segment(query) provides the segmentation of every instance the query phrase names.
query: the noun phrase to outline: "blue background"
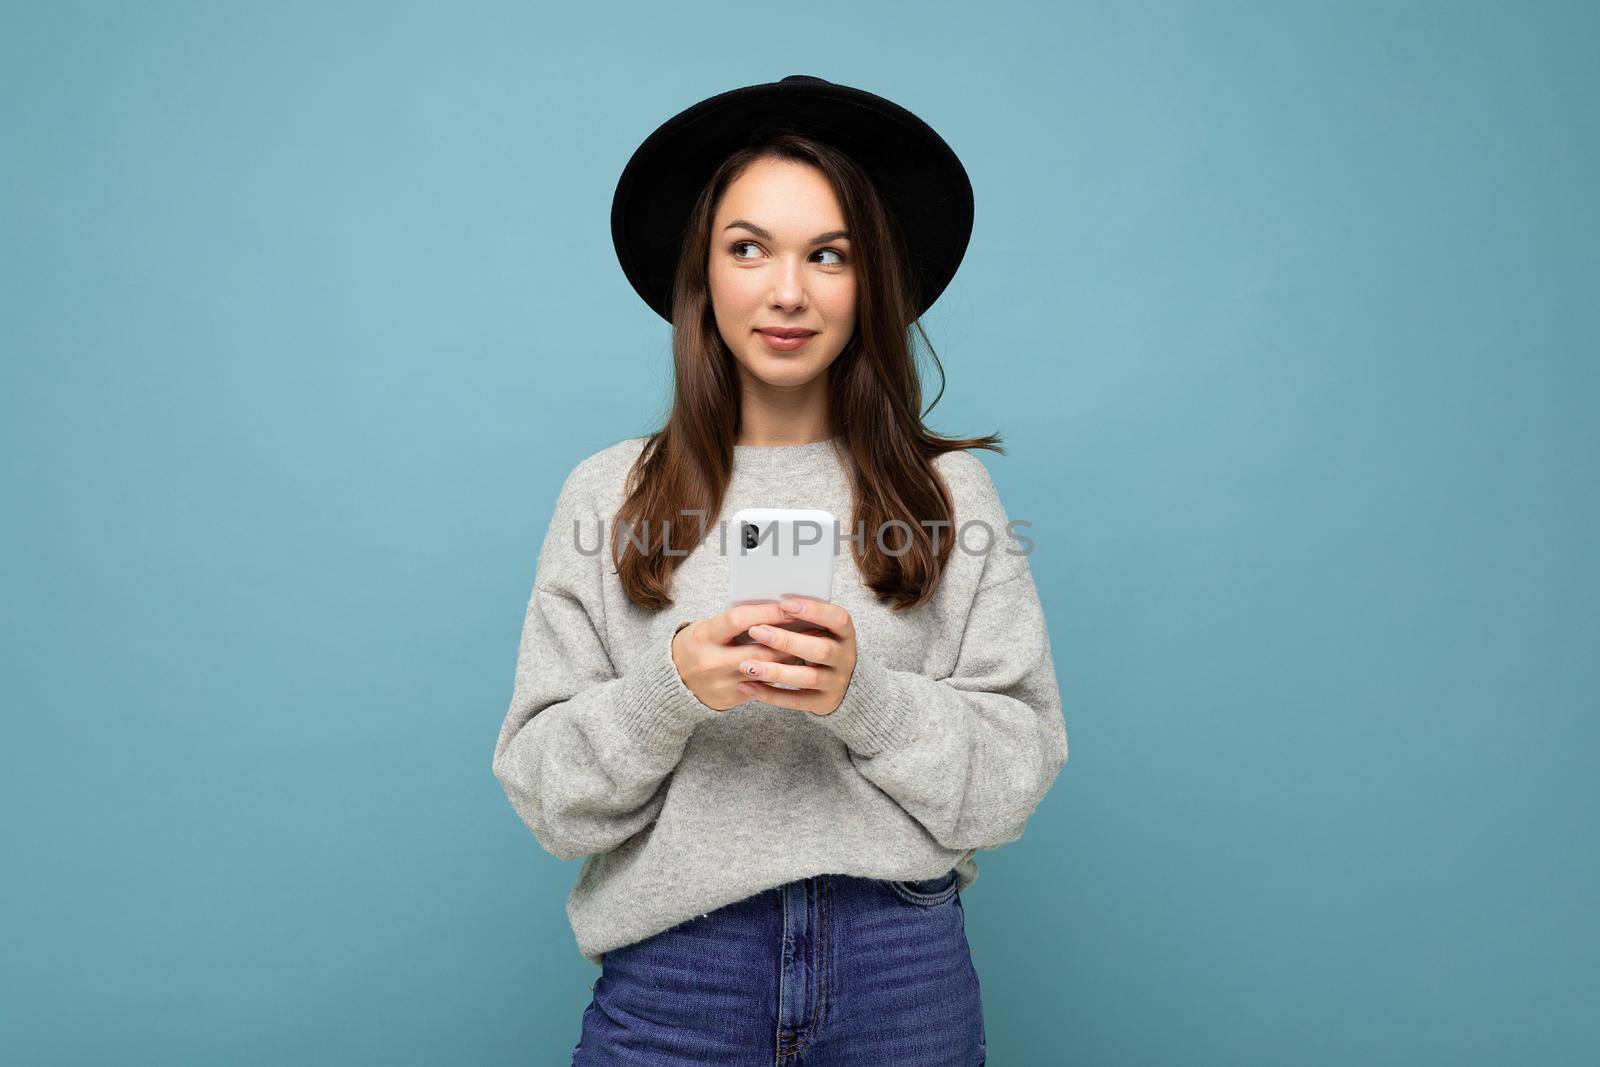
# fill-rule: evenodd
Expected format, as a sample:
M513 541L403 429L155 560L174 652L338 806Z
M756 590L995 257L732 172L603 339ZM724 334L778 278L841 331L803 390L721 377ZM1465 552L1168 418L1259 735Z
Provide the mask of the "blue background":
M565 1063L597 971L577 954L562 906L579 866L550 858L516 818L489 769L538 548L562 477L584 455L655 426L667 403L669 336L617 268L607 222L614 179L638 142L672 112L726 88L807 72L901 100L942 132L970 168L978 209L969 257L926 323L950 377L930 423L947 434L1001 430L1011 455L987 458L1011 515L1031 520L1073 755L1021 842L980 856L983 876L964 900L997 1065L1571 1064L1594 1055L1597 995L1596 345L1600 10L1590 4L806 5L104 4L6 4L0 29L0 315L6 634L0 1057L14 1063Z

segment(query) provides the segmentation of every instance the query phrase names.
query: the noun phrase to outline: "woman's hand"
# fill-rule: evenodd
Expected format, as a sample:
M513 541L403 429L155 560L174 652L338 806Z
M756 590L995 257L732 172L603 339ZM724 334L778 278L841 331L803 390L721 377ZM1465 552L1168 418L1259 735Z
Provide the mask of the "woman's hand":
M731 641L759 625L792 621L794 617L776 604L750 604L735 606L709 618L698 620L678 630L671 640L671 657L686 687L706 706L717 711L725 711L753 698L741 688L742 664L751 661L774 665L792 658L791 654L760 644L733 645Z
M795 596L779 603L786 617L776 621L803 620L821 629L804 634L770 625L756 625L749 631L764 653L775 650L805 661L797 666L750 654L742 657L738 667L748 680L739 683L737 692L770 704L824 715L832 713L840 705L853 675L857 656L855 631L852 616L839 604ZM771 681L799 687L793 691L772 687Z

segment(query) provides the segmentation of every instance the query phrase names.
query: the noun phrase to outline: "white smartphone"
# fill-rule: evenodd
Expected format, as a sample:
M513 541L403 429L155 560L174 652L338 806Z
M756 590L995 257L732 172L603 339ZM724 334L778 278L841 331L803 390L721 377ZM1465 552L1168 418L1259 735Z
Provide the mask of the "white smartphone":
M787 596L795 595L823 601L831 599L838 521L832 513L823 509L747 508L737 511L731 519L734 542L729 555L729 606L756 603L776 603ZM775 624L801 633L815 628L809 622L798 620ZM758 643L744 632L733 639L734 644ZM769 682L778 688L793 689L798 687Z

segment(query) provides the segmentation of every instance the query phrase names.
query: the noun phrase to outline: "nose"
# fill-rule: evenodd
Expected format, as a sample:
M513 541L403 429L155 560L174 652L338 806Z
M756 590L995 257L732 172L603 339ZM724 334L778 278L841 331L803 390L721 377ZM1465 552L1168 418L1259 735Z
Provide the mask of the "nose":
M775 273L773 290L770 299L773 306L791 310L802 308L805 302L804 274L803 265L793 257L785 257Z

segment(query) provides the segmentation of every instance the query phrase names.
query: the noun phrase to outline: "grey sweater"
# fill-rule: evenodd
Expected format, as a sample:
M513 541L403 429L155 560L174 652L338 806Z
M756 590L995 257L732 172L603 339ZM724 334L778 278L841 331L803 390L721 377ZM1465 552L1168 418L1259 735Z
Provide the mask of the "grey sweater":
M955 500L954 527L938 530L942 539L975 522L952 552L933 598L916 609L891 613L861 582L849 542L840 542L831 599L850 611L857 631L857 662L846 694L836 711L822 716L752 700L721 713L706 706L683 684L671 657L671 638L680 627L727 608L729 552L738 550L728 519L743 506L826 508L838 518L842 535L852 533L852 491L835 442L736 447L734 471L721 514L673 575L672 606L652 613L627 600L612 569L609 536L629 468L646 441L638 436L605 448L579 463L565 480L541 548L520 641L511 701L493 753L492 768L517 814L545 849L561 859L585 858L566 906L580 953L599 966L605 953L771 887L824 872L896 880L928 879L955 868L962 891L978 877L973 852L1015 840L1067 759L1067 739L1046 624L1028 562L1026 534L1013 530L984 464L970 451L949 452L935 461ZM904 535L891 527L883 536L891 551Z

